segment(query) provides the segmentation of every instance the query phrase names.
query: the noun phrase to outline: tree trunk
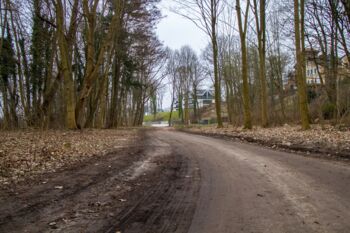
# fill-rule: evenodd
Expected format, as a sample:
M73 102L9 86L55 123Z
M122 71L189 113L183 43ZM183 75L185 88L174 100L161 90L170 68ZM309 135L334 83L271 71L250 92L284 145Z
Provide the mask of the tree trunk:
M197 90L197 86L195 85L193 85L193 93L192 97L193 101L193 109L194 119L194 123L198 123L199 120L198 115L198 110L199 106L198 105Z
M347 17L348 18L348 22L350 22L350 1L348 0L341 0L344 6Z
M294 0L294 20L295 32L296 54L297 62L296 66L296 70L298 89L299 104L301 121L302 127L304 131L310 128L308 107L307 98L306 84L305 75L305 53L303 37L304 23L303 18L304 20L304 0L298 0Z
M189 96L188 91L185 95L185 100L184 109L184 113L185 125L187 125L188 127L189 123Z
M108 127L116 127L116 124L115 126L117 116L116 112L118 108L119 105L120 107L119 89L121 74L121 63L119 58L119 54L116 50L115 55L113 67L112 85L111 92L111 102L109 112Z
M213 48L213 52L214 72L214 80L215 102L217 121L217 127L222 129L223 125L221 114L221 88L219 76L218 61L218 49L216 36L215 31L212 40ZM215 28L215 26L213 30L217 30Z
M259 74L260 86L261 92L260 90L261 106L261 121L262 127L267 127L268 125L267 103L266 70L266 19L265 15L266 7L266 0L260 0L259 9L257 4L257 0L254 0L254 12L256 24L258 44L259 58Z
M4 127L5 129L10 128L11 121L10 118L9 110L8 97L7 87L5 83L4 81L2 85L0 85L2 90L2 95L3 107L2 105L4 116Z
M75 113L75 91L71 65L71 56L70 52L71 46L68 44L65 33L65 26L64 21L63 8L61 0L58 0L56 6L56 12L57 30L58 44L61 57L62 74L64 79L64 91L66 110L65 120L66 122L66 127L69 129L76 129L77 127Z
M173 112L174 98L174 94L172 94L172 97L170 109L170 113L168 121L168 126L171 127L172 125L172 116Z
M99 106L99 109L97 121L97 126L100 128L105 128L105 123L107 112L108 91L109 82L108 75L107 76L106 74L102 89L103 88L100 98L101 98L101 102Z
M249 7L250 1L248 0L247 2L246 11L245 9L244 23L242 20L240 2L239 0L236 0L236 9L238 20L239 32L240 36L242 59L242 69L243 91L243 99L244 121L244 128L247 129L252 129L251 111L251 107L249 90L248 69L248 58L246 44L246 36L248 20Z

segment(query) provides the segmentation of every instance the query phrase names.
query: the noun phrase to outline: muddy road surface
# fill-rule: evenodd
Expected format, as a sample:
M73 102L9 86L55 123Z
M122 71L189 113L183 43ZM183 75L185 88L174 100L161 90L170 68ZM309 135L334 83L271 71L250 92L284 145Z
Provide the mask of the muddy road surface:
M189 233L282 232L350 232L350 168L349 163L314 158L262 148L257 146L230 141L166 130L149 130L144 141L132 148L126 148L99 159L89 161L80 166L48 175L29 185L24 184L8 189L2 189L0 195L0 232L97 232L148 233L168 232Z

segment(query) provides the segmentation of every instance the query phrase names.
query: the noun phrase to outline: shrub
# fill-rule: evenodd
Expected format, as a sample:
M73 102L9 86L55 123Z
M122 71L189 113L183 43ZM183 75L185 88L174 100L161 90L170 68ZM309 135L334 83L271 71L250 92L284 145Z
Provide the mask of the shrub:
M329 102L327 102L323 104L322 108L322 112L323 118L327 120L332 119L336 110L336 106L333 104Z

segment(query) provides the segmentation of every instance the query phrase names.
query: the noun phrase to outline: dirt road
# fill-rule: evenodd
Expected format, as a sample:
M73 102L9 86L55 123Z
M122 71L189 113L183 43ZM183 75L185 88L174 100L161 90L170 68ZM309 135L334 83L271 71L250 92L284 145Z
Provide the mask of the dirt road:
M0 232L97 232L148 233L167 232L189 233L282 232L350 232L350 168L349 164L306 157L262 148L247 144L166 130L148 131L145 141L138 145L118 151L98 160L91 160L80 166L48 175L39 179L33 184L23 184L0 192Z
M195 208L195 203L199 188L199 171L196 164L184 156L172 152L170 145L154 138L149 137L130 148L123 148L104 157L89 160L83 164L50 174L44 175L33 181L0 189L0 233L21 232L62 232L67 233L104 232L108 233L123 232L186 232L189 227Z
M175 132L158 131L154 136L172 145L177 153L185 155L199 163L201 178L200 192L195 213L189 231L190 233L237 232L350 232L350 165L338 162L323 160L270 150L255 146L205 137Z

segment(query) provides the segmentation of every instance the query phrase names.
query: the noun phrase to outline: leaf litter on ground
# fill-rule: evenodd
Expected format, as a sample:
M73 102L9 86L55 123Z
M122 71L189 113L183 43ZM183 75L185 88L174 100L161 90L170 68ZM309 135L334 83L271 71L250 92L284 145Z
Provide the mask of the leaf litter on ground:
M300 126L286 124L282 126L266 128L259 127L255 127L251 130L246 130L241 127L226 126L225 128L218 128L215 126L193 126L186 130L197 133L212 134L227 136L232 136L236 138L247 139L252 139L255 141L266 142L274 148L279 146L290 147L296 146L310 149L317 148L324 151L328 151L336 154L341 152L350 155L350 130L340 130L336 127L331 125L312 125L310 130L303 131Z
M58 169L84 161L95 156L102 156L118 149L129 146L135 142L138 136L137 129L103 130L97 130L92 130L73 131L55 130L44 131L36 130L14 131L6 131L0 132L0 186L10 184L48 172L54 172Z

